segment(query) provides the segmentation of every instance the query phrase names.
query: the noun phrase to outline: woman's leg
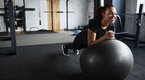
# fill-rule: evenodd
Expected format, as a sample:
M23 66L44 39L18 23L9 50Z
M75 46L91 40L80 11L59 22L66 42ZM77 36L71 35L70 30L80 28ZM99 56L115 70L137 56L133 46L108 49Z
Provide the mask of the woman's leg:
M67 44L63 44L62 47L63 55L68 56L69 56L68 49L72 49L73 45L72 47L72 43L65 43Z
M69 49L73 49L73 43L69 43L65 44L66 48Z
M75 54L79 54L79 50L75 49L74 48L73 43L65 43L67 44L63 44L62 47L63 53L65 56L69 56L69 54L68 49L72 49L73 50Z

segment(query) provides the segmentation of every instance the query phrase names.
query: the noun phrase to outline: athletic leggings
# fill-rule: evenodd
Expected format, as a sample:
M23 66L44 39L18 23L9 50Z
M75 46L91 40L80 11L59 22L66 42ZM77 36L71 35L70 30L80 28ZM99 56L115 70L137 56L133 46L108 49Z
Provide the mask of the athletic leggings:
M73 43L66 43L65 46L67 49L74 49Z

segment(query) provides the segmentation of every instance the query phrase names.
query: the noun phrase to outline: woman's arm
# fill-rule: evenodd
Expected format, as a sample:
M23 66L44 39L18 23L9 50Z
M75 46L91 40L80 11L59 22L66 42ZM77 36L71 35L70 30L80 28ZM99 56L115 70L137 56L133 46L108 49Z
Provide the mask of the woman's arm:
M88 46L90 46L94 44L95 44L107 39L112 39L110 38L114 37L114 35L115 33L110 31L108 32L103 36L96 40L96 36L97 34L88 28L87 38L88 44Z
M96 40L96 36L97 34L96 33L92 31L88 28L87 38L88 42L88 46L90 46L94 44L102 41L105 40L104 37L102 37Z

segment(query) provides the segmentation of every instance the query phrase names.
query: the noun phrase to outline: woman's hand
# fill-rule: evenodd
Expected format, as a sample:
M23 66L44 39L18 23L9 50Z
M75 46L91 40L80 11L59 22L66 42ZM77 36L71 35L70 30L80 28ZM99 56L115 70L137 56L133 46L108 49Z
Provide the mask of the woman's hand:
M111 30L110 30L103 36L105 40L106 39L115 39L115 32L114 32Z

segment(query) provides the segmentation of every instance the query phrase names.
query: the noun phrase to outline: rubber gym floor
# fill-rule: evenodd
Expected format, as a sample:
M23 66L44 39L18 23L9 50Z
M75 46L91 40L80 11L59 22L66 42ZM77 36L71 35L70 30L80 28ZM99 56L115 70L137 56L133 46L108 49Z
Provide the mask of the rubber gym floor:
M66 42L70 42L75 38L69 35L71 34L61 33L61 35L57 33L53 34L47 33L49 34L30 34L22 36L17 36L17 39L18 51L17 55L5 55L5 53L0 52L0 80L90 80L86 78L82 72L79 65L79 59L80 53L79 55L71 54L70 56L66 56L62 55L61 44ZM124 42L129 46L133 53L134 59L134 66L133 70L129 75L127 79L128 80L145 80L145 47L135 48L133 46L133 42L127 41ZM3 43L0 43L2 47L3 45L4 47L4 43ZM6 48L0 48L0 50L1 50ZM45 38L40 38L43 36ZM36 35L37 37L37 38L35 37ZM47 37L47 38L45 37L46 35ZM7 43L5 43L5 44L9 44ZM33 35L33 40L32 38Z

